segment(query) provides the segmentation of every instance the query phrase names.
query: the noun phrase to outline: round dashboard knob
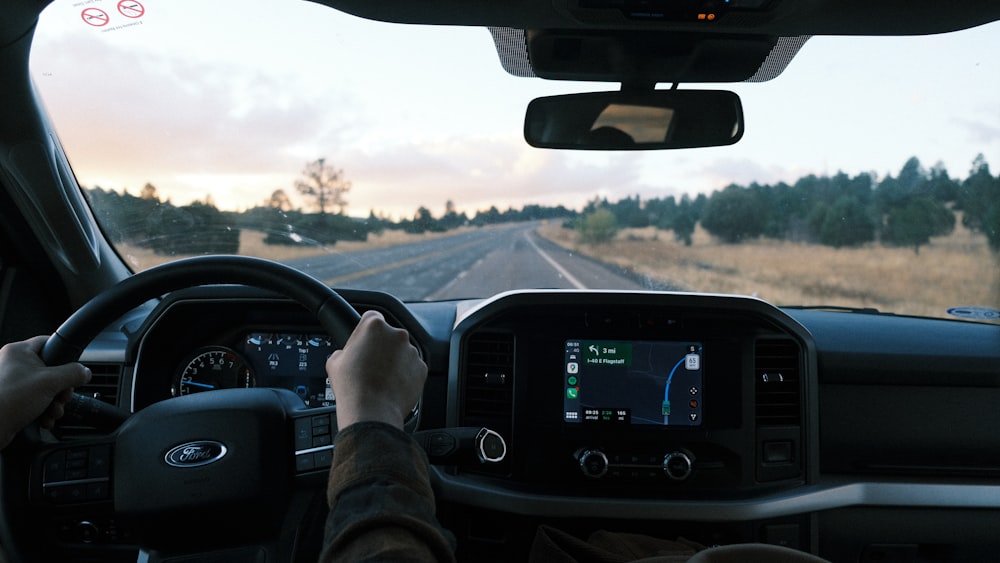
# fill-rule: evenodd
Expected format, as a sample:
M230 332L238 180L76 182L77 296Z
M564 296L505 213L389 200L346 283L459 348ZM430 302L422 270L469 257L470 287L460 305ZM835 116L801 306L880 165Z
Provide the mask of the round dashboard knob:
M664 458L662 466L664 474L670 478L678 481L686 479L691 475L693 464L691 455L682 451L676 451L667 454Z
M93 543L100 537L100 529L94 524L85 520L77 523L76 526L76 537L78 541L88 544Z
M580 468L584 475L591 478L599 478L604 476L608 470L608 458L600 449L588 449L581 452L578 457Z

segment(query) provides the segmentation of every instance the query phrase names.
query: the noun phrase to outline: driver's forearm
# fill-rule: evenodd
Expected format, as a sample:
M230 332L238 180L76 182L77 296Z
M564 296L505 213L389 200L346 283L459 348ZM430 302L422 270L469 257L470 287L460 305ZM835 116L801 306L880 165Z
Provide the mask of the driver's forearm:
M426 455L408 435L388 424L373 422L363 422L349 426L337 435L327 495L330 509L321 561L362 561L369 559L404 561L453 561L454 539L438 523L434 515L434 497L429 481Z

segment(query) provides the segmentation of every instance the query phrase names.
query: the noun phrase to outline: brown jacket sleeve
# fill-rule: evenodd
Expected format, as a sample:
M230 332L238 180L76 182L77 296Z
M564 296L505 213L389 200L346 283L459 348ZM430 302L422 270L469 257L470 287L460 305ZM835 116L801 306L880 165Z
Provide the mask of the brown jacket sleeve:
M351 425L336 435L333 463L330 474L327 495L330 512L327 519L324 546L320 559L323 563L337 561L454 561L454 538L436 521L434 496L430 485L427 456L409 435L387 424L374 422L364 422Z

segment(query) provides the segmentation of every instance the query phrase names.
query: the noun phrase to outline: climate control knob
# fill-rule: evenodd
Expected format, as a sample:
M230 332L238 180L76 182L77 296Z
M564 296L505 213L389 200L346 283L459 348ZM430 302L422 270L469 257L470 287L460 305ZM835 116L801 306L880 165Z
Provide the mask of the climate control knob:
M600 449L585 449L580 452L577 457L581 471L585 476L596 479L602 477L607 473L609 464L607 456Z
M684 451L675 451L667 454L664 458L662 466L665 475L674 480L682 481L686 479L691 475L693 466L692 454Z

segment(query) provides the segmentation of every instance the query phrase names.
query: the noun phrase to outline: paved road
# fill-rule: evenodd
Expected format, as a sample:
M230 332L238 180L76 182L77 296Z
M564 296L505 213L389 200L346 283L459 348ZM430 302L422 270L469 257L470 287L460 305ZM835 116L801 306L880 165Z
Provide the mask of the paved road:
M486 296L513 288L639 289L647 289L629 277L621 275L595 261L571 253L543 239L533 232L538 222L478 229L426 241L374 250L335 254L290 262L294 266L311 274L336 288L365 288L386 291L404 300L437 300Z

